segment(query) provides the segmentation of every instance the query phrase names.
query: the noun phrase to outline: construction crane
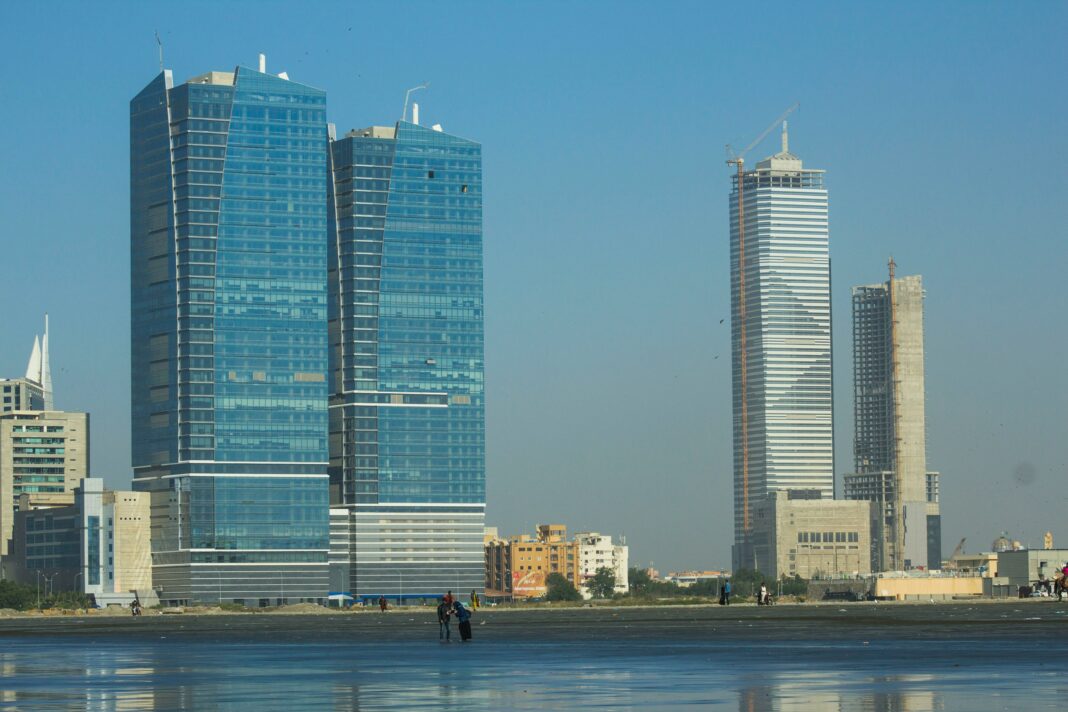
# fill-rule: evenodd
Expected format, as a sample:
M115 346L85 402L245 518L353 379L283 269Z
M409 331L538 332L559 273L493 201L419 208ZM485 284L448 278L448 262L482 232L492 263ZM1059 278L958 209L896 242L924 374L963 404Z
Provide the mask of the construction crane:
M749 512L749 453L748 430L747 352L746 255L744 196L744 158L747 153L761 143L775 127L784 122L790 114L799 108L799 103L795 102L740 153L736 153L730 145L726 146L727 164L736 166L737 215L739 254L738 262L740 363L741 420L742 468L743 531L747 536L750 529Z
M966 542L966 538L962 538L946 562L945 568L950 569L955 569L959 567L956 561L957 558L963 551L964 546Z
M894 520L894 555L893 566L894 570L905 570L904 478L902 471L902 445L900 382L898 372L897 309L895 272L896 264L892 256L888 260L888 290L890 314L890 339L889 348L891 359L891 399L893 424L894 488L893 516Z

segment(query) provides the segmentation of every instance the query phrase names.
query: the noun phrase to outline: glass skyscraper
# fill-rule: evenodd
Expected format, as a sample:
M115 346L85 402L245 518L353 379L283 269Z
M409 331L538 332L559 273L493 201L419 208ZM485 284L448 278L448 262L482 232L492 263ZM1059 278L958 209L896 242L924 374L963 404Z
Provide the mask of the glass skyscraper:
M327 188L326 96L323 91L263 72L239 66L234 72L208 72L175 87L170 70L161 73L131 101L131 326L134 487L151 492L153 578L164 602L237 600L253 606L323 598L328 587Z
M355 130L331 143L330 258L330 476L333 511L345 517L350 554L347 580L330 582L355 597L417 598L482 588L484 580L485 437L483 383L483 299L481 146L477 143L402 120L394 126Z
M834 495L830 279L828 240L828 195L823 182L823 170L805 169L800 159L789 152L784 128L782 151L742 173L741 184L735 175L730 199L731 247L733 419L735 542L732 555L734 568L753 568L751 515L755 502L778 490L815 490L819 498L830 499ZM744 232L739 230L739 196L742 200Z

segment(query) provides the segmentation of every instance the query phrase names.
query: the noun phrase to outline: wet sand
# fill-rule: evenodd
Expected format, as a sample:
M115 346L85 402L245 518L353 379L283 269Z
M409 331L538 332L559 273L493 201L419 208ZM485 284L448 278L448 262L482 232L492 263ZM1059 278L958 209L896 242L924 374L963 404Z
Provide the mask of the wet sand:
M760 607L742 606L480 610L475 616L472 643L438 643L438 627L429 611L316 615L259 614L116 617L13 618L0 620L0 709L280 709L396 710L401 709L655 709L713 705L747 710L808 709L1039 709L1068 695L1068 603L1016 600L996 603L912 604L860 603Z

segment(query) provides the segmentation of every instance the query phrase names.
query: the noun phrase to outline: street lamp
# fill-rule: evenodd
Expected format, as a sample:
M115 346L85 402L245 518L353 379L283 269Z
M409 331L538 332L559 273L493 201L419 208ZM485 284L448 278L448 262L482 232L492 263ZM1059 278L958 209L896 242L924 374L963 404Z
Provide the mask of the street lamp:
M53 595L53 590L52 583L55 577L59 575L58 571L49 576L45 576L47 590L49 596Z
M37 577L36 581L37 593L37 603L36 608L40 610L40 584L41 570L36 570Z

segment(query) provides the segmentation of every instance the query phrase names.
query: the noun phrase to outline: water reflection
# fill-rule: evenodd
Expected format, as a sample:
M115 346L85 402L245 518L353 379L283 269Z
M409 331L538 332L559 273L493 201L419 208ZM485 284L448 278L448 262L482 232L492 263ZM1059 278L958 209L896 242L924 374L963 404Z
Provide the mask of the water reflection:
M859 677L831 672L816 673L796 671L788 675L761 676L738 691L738 712L789 712L815 709L842 712L940 712L947 709L944 692L936 689L942 682L931 675L882 675ZM963 704L958 709L964 709L963 700L957 700Z
M949 664L936 672L887 674L836 659L819 662L793 655L767 663L768 670L757 669L759 656L744 660L711 645L686 647L650 644L632 651L613 643L543 644L487 641L483 646L438 646L421 641L374 643L364 641L277 643L265 640L236 643L219 640L95 640L57 638L0 638L0 708L81 708L105 710L218 709L288 710L309 708L367 712L375 710L532 710L580 708L640 709L714 705L746 712L818 710L845 712L928 712L988 708L993 693L1035 705L1056 700L1059 676L1040 677L983 666L972 668Z

